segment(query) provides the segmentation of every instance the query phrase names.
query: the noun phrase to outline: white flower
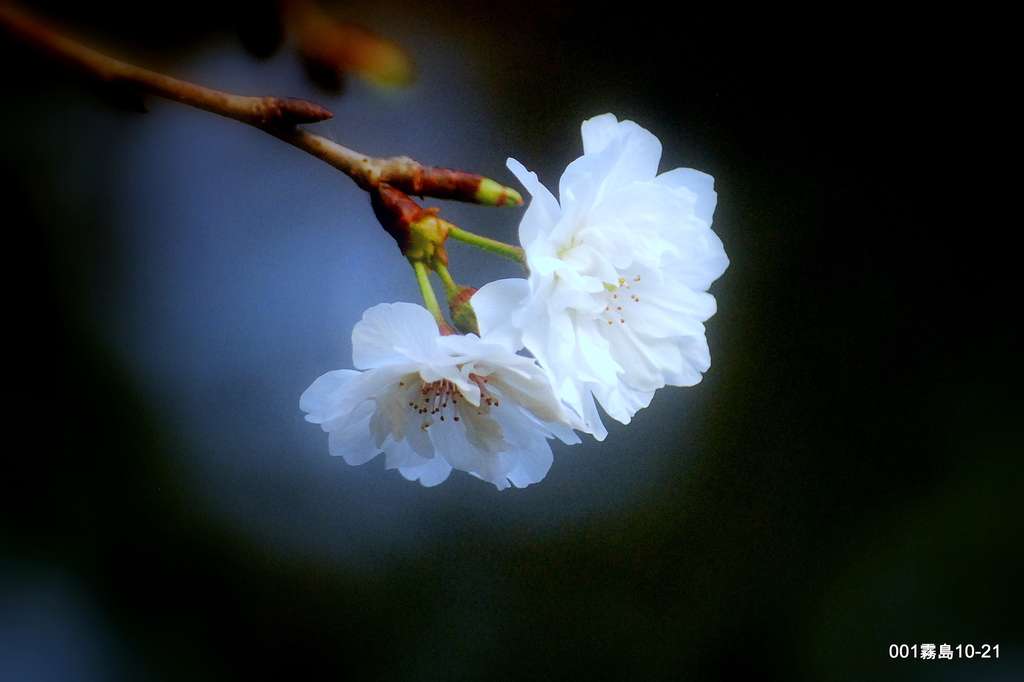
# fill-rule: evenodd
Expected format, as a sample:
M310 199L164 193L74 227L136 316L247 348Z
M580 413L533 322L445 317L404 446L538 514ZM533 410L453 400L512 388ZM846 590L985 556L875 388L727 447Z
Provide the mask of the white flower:
M691 169L680 168L657 175L662 148L656 136L634 123L605 114L582 123L584 155L570 164L560 180L560 202L521 163L509 158L508 165L533 197L519 229L530 271L528 280L502 280L485 286L471 299L484 333L500 332L526 347L549 373L559 396L586 420L586 429L602 440L607 433L594 404L595 396L607 414L624 424L649 403L655 390L666 385L688 386L698 383L711 363L703 324L716 310L715 299L706 291L729 265L722 243L710 227L716 201L712 177Z
M580 441L567 423L571 416L554 395L547 376L532 359L519 356L506 346L475 336L441 336L432 315L420 306L399 302L370 308L353 330L353 358L355 366L367 371L336 370L319 377L300 397L300 408L309 413L305 418L329 432L329 451L354 466L364 463L384 451L387 468L397 468L407 478L431 486L444 482L453 468L466 471L503 489L511 483L521 488L544 478L553 460L547 439L556 435L568 444Z

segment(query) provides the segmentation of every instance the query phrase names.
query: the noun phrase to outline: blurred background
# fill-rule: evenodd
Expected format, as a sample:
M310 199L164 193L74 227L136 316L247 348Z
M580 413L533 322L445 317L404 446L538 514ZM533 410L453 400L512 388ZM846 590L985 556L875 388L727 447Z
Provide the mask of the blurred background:
M763 17L726 7L683 7L671 16L644 7L532 2L324 3L324 11L399 44L416 68L413 84L381 89L350 73L343 78L301 48L301 30L276 22L272 3L189 0L134 9L101 0L90 4L32 3L70 35L110 54L194 82L240 94L294 96L321 103L337 116L311 129L359 151L476 172L515 186L505 158L518 158L553 190L566 164L581 154L580 121L608 111L650 129L663 143L662 170L691 166L715 176L719 202L714 224L732 264L713 288L720 310L707 326L714 365L696 388L664 388L628 427L611 423L607 441L570 447L554 442L555 464L542 483L502 492L459 471L436 489L409 482L377 460L356 468L328 455L326 433L303 420L297 398L316 376L351 365L350 330L368 306L420 299L408 265L372 216L367 196L341 173L253 128L153 97L144 115L0 33L0 197L8 247L7 413L14 438L0 477L0 680L234 680L273 676L365 680L485 680L496 679L1024 680L1021 370L1018 291L997 212L1000 182L985 171L983 151L1006 145L993 134L995 95L947 39L955 27L857 15L836 23L764 9ZM426 201L462 228L513 242L522 210ZM503 260L454 244L451 272L466 285L520 274ZM890 644L999 645L999 658L892 659Z

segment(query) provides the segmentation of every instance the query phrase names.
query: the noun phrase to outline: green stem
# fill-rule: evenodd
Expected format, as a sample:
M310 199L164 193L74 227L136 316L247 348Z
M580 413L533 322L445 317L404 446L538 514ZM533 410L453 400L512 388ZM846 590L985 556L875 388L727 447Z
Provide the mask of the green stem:
M424 262L418 261L410 261L416 276L426 308L434 317L439 327L450 327L441 310L434 291L428 277L428 272Z
M449 301L459 293L460 288L450 274L446 266L438 262L434 264L434 269L437 273L443 284L446 292L446 296Z
M528 271L525 254L522 248L471 233L453 225L449 227L448 236L481 249L509 259L515 261Z

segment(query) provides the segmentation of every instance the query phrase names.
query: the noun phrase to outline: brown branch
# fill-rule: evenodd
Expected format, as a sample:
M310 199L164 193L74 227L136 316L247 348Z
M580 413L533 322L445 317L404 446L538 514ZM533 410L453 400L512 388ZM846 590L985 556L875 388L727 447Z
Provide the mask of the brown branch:
M276 137L318 158L347 174L362 188L368 191L385 182L409 194L492 205L519 205L523 200L517 191L478 175L456 170L425 166L407 157L375 158L362 154L296 126L301 123L313 123L332 118L333 114L321 106L301 99L234 95L181 80L106 56L61 35L6 0L0 0L0 26L33 47L60 60L99 81L117 87L143 91L248 124Z
M128 86L261 128L269 126L317 122L330 118L334 115L319 105L298 99L271 97L251 97L234 95L194 84L171 77L106 56L65 37L49 28L10 3L4 2L0 4L0 25L29 44L102 82L117 86Z

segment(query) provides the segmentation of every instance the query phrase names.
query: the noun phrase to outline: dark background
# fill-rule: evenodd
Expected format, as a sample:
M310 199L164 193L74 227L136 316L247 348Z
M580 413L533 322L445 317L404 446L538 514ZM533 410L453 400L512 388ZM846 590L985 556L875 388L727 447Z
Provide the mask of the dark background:
M363 194L338 173L244 126L161 101L146 115L118 110L83 84L0 35L4 83L0 166L7 253L7 412L14 437L0 481L0 676L26 680L319 678L438 680L519 679L1024 680L1020 339L1012 225L997 209L1008 190L991 64L983 30L969 23L862 13L834 18L687 7L669 17L637 5L453 2L338 7L338 12L406 45L422 72L412 95L379 94L353 81L338 95L225 70L215 87L251 94L299 94L348 116L324 125L338 141L379 157L399 153L513 182L502 163L515 155L553 189L564 165L580 154L579 121L609 111L649 128L664 144L663 170L686 165L714 175L719 198L714 224L732 263L714 289L720 310L707 326L714 364L698 388L668 388L628 426L616 426L605 443L555 449L555 466L544 482L500 494L465 476L426 490L375 462L355 469L327 456L326 435L300 419L297 396L318 374L348 365L347 331L365 308L380 301L417 300L411 276L373 220ZM248 61L235 32L259 6L185 2L124 12L98 2L87 9L36 3L75 35L154 68L199 80L189 66L214 49ZM169 161L144 145L169 135L156 127L178 119L187 133L213 125L204 145L237 145L248 177L221 179L191 152ZM892 660L890 644L1000 644L999 660ZM470 229L512 240L519 213L445 206L443 215ZM473 285L516 273L486 260L462 271ZM171 164L183 164L195 178L161 203ZM295 225L260 226L258 214L274 205L295 216ZM217 321L167 316L184 299ZM182 195L197 203L204 224L176 215ZM125 158L154 173L134 184L123 179ZM173 253L175 228L196 241ZM366 231L337 237L342 218ZM296 62L286 46L266 64ZM159 298L167 281L178 304ZM480 258L460 250L453 264Z

